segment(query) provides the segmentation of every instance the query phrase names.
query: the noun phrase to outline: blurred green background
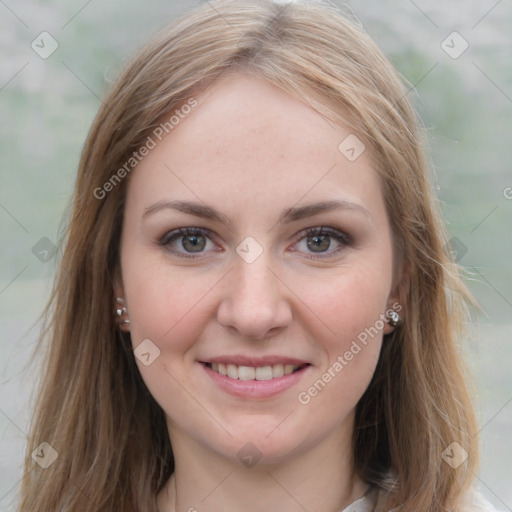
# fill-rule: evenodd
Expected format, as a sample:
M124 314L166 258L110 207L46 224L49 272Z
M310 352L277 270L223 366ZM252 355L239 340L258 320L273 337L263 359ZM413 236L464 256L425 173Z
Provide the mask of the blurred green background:
M512 490L509 484L512 474L512 277L511 266L512 242L512 137L512 1L462 1L362 0L343 3L348 13L353 12L412 87L410 94L427 128L432 151L433 179L459 261L466 269L466 282L482 306L482 313L474 316L474 333L465 347L466 358L474 373L481 430L482 466L477 482L488 499L501 510L512 510ZM0 510L12 510L20 477L30 399L36 376L33 369L23 370L38 333L37 319L48 297L57 258L53 256L51 243L57 244L61 222L72 192L79 155L90 125L106 89L126 61L148 39L180 13L200 2L161 0L140 1L89 0L51 1L1 0L0 5L0 157L1 161L0 220L2 239L0 274L0 344L1 366L0 393ZM41 58L30 45L45 30L59 46L48 58ZM45 38L47 51L51 40Z

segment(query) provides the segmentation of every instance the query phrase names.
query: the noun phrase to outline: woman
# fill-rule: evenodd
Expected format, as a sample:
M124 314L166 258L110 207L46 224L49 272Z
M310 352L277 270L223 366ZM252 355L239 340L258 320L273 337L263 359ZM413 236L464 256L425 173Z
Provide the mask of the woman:
M469 511L491 506L470 490L478 459L475 420L456 346L469 297L445 248L447 238L428 179L421 129L396 72L368 36L330 3L296 2L284 6L269 1L220 1L188 13L141 51L116 81L100 109L83 150L61 268L47 313L46 339L50 341L44 381L33 420L19 511L230 511L234 510L339 511L346 510Z

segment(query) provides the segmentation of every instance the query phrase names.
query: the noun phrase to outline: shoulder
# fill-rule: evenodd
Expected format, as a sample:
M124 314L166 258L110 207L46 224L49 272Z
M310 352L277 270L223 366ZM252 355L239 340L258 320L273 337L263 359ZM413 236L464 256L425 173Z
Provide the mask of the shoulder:
M467 492L457 512L501 512L492 505L483 495L480 491L473 487L471 490Z
M472 488L463 496L460 504L455 512L502 512L502 510L495 508L484 496L478 489ZM376 512L386 512L390 510L387 506L389 496L387 492L381 489L373 489L372 491L368 496L368 500L373 502L373 510ZM398 508L389 512L395 512L399 510Z

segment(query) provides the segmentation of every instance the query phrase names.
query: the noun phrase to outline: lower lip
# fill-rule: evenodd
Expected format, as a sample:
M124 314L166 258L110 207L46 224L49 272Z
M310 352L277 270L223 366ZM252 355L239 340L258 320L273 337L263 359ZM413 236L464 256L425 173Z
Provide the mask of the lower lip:
M309 365L299 370L287 375L280 377L262 381L254 380L246 380L232 379L219 373L214 371L204 364L200 363L203 368L211 379L224 391L234 396L242 398L267 398L272 397L294 386L304 375L310 367Z

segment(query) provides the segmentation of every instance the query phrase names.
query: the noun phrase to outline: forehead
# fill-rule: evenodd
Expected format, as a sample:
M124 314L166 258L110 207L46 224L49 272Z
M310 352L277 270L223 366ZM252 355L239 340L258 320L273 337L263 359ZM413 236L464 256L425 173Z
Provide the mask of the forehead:
M172 129L142 161L133 172L131 189L154 198L165 193L185 195L191 199L201 198L206 195L223 206L230 204L242 206L258 204L258 197L269 209L267 198L271 193L276 203L300 201L304 197L311 199L335 199L342 192L345 199L358 198L362 201L374 202L380 194L379 177L373 169L370 151L365 149L357 159L350 159L342 152L347 144L354 146L357 155L362 149L347 126L336 125L319 114L305 103L263 80L249 75L239 74L219 79L203 92L194 97L198 104L188 115L180 117Z

